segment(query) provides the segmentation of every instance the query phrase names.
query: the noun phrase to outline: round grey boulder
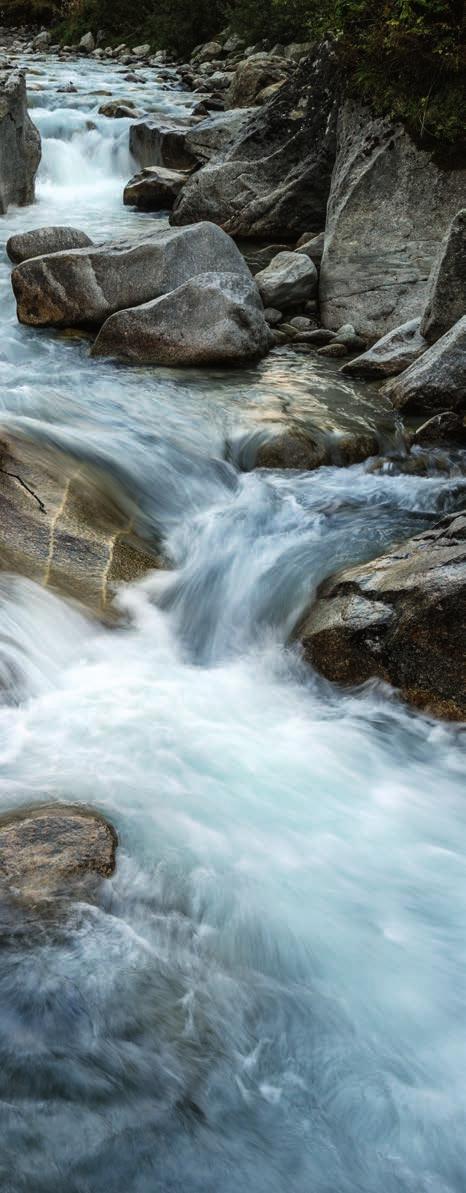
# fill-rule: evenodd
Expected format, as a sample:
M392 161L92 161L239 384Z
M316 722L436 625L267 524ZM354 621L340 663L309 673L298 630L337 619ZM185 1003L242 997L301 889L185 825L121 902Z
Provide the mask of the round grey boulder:
M11 236L6 243L6 251L11 261L15 264L46 254L70 249L81 248L92 245L92 240L83 232L75 228L64 226L52 226L39 228Z

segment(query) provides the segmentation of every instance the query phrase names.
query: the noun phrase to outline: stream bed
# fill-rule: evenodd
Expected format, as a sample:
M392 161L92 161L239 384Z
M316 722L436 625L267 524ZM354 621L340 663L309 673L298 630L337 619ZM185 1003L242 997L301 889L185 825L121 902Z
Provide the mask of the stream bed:
M10 211L0 222L1 426L17 427L107 468L131 492L146 534L160 538L174 567L121 590L119 628L102 626L78 608L21 576L0 575L0 677L9 697L0 708L0 811L46 799L92 804L114 821L120 837L117 868L98 907L78 904L65 933L3 936L0 975L0 1184L5 1193L394 1193L465 1193L466 952L465 769L460 729L414 714L380 683L358 692L338 691L304 665L291 633L319 582L341 565L375 555L459 506L464 480L455 466L410 476L393 464L376 471L366 463L307 472L252 470L253 447L265 426L323 420L322 410L335 410L350 423L371 417L377 392L341 379L332 363L281 348L256 367L237 372L128 368L89 358L89 340L23 328L17 323L4 242L13 232L48 224L72 224L98 241L150 231L155 218L123 208L122 188L134 169L128 153L128 120L98 116L104 93L125 96L170 116L190 112L192 97L138 69L146 85L124 83L115 68L85 61L67 63L35 58L29 80L31 113L42 134L43 153L34 208ZM387 412L379 421L392 444L398 431ZM57 90L72 81L75 94Z

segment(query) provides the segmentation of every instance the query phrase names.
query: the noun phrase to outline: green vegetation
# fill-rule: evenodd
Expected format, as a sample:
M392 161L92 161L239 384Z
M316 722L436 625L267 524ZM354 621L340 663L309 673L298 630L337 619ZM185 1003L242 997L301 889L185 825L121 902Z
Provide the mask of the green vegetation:
M136 12L128 0L4 0L2 10L14 20L44 21L54 25L61 41L74 42L88 29L102 31L108 43L150 41L154 48L164 48L180 58L186 58L197 44L217 36L225 26L241 35L248 45L262 43L265 49L286 41L315 41L328 33L334 34L350 88L378 111L402 119L421 143L466 149L466 53L464 0L139 0Z

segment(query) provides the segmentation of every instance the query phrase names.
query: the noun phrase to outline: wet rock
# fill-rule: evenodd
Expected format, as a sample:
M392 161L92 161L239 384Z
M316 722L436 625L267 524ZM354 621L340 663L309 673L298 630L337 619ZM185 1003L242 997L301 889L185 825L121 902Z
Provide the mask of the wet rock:
M102 104L99 108L99 114L111 118L127 118L136 119L142 114L137 111L133 102L128 100L111 100L110 102Z
M129 498L113 485L110 476L50 446L14 436L2 430L0 445L0 557L2 570L17 572L68 597L75 598L100 615L110 614L116 585L136 579L162 564L158 545L144 540L134 528L132 506Z
M129 145L130 151L138 165L144 168L155 165L177 170L183 170L190 169L199 164L197 156L188 147L186 143L186 136L192 122L176 122L165 119L163 121L145 120L131 126L129 136Z
M262 356L272 344L272 336L266 323L258 291L252 278L222 271L200 274L159 299L125 311L120 311L106 321L92 349L92 355L109 355L128 362L178 366L188 365L223 364L233 365Z
M425 307L420 330L427 341L434 342L446 333L466 313L466 209L462 209L454 218L442 244L428 281Z
M466 409L466 315L426 351L412 365L393 380L385 384L382 391L392 402L395 407L407 413L414 411L422 411L436 413L448 406L452 410L458 411Z
M161 229L136 242L109 244L102 247L73 250L33 259L22 263L13 270L12 279L20 322L34 326L79 327L99 326L115 311L142 304L167 293L197 274L218 270L236 273L247 280L251 275L233 240L213 224L201 223L190 227L179 229Z
M102 879L110 877L114 872L118 840L115 828L97 812L82 806L52 803L23 808L0 818L0 900L35 906L59 898L85 899L94 898Z
M297 306L314 295L317 288L317 271L312 261L307 257L292 251L287 251L277 254L266 268L256 273L256 281L264 302L265 306L276 306L282 310L290 307Z
M420 332L420 318L401 325L377 341L374 345L361 355L342 366L342 372L351 376L364 377L371 379L381 379L397 375L419 358L429 345Z
M178 193L186 181L187 176L186 172L170 170L164 167L148 167L129 181L124 189L123 200L124 205L133 206L142 211L151 211L170 210Z
M332 342L317 349L319 355L332 358L340 358L346 356L348 353L348 349L346 345L335 340L332 341Z
M35 178L41 157L41 144L39 132L29 117L27 109L26 86L24 73L19 72L0 77L0 215L5 214L10 204L25 206L33 202Z
M254 466L258 468L271 468L313 470L324 465L348 466L358 463L379 452L379 441L376 432L367 427L348 429L335 423L331 429L291 428L285 431L276 431L265 437L258 447Z
M34 257L63 250L89 246L94 242L82 231L69 227L52 226L33 229L27 232L15 234L9 238L6 244L6 251L11 261L16 264Z
M333 48L328 43L303 63L270 103L249 120L223 155L215 159L190 179L176 203L171 219L173 224L186 224L202 218L209 218L236 236L289 240L301 234L305 228L323 228L334 158L336 120L339 98L337 61Z
M466 517L466 513L447 516L431 529L368 563L347 569L326 581L319 590L316 601L298 631L305 655L326 678L342 684L358 685L374 677L384 680L399 689L404 699L436 716L459 721L466 716L466 689L464 673L464 659L466 655Z
M335 333L323 328L316 328L306 334L306 340L310 345L314 345L317 349L320 346L326 346L332 343L335 337Z
M370 342L379 338L398 325L419 316L423 309L431 267L450 221L464 202L466 172L460 169L445 171L436 166L429 153L417 148L401 125L394 125L386 118L374 118L368 109L349 101L344 104L339 118L338 148L327 212L324 252L321 267L319 295L322 323L335 330L342 322L353 321L360 334Z
M452 411L443 411L433 416L426 421L413 433L411 441L415 446L434 446L444 443L464 443L466 439L466 417Z

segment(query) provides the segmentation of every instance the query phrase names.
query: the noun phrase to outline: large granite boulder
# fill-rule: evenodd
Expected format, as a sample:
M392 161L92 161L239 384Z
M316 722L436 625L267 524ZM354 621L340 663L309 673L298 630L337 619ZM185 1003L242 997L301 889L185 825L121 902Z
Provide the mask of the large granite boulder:
M281 310L300 305L314 297L317 289L317 271L315 265L308 256L291 251L283 251L274 256L269 265L264 269L256 273L255 277L265 306Z
M269 86L285 80L289 69L288 64L285 60L279 57L265 54L254 54L238 64L231 84L226 93L225 101L227 109L246 108L254 105L260 93Z
M24 206L33 203L35 178L41 158L41 147L40 134L28 115L25 76L21 71L7 75L0 75L0 215L5 214L10 204Z
M146 119L132 125L129 132L129 149L136 163L142 168L153 166L163 166L170 169L181 170L191 169L200 163L195 150L187 146L187 135L194 122L189 119L176 121L165 118L162 120Z
M186 130L184 143L185 149L199 164L204 164L217 154L224 151L239 133L254 112L249 108L244 108L215 113Z
M17 311L20 322L35 326L99 326L114 312L145 303L174 289L195 275L214 270L233 272L248 280L250 272L233 240L215 225L204 222L187 228L157 230L138 242L110 244L100 247L67 251L25 261L12 272L12 283L17 302Z
M399 689L404 699L434 715L455 720L466 718L466 687L464 669L466 651L466 512L441 519L433 528L368 563L349 568L324 582L311 609L298 631L307 658L328 679L347 685L358 685L374 677L384 680Z
M466 209L461 209L453 219L432 270L427 287L426 304L422 318L421 333L429 342L434 342L442 336L466 313Z
M112 615L112 602L117 584L136 579L162 563L157 544L145 541L133 528L130 503L126 509L106 476L50 446L25 439L2 431L0 442L0 559L2 570L17 572L82 603L100 615Z
M382 379L397 375L406 369L424 353L429 345L420 332L420 318L401 325L378 340L365 352L343 365L341 369L342 373L357 377L364 377L370 379Z
M339 117L337 154L328 204L325 243L320 276L320 303L322 323L333 329L348 321L369 341L377 339L393 328L422 314L431 267L450 222L464 201L466 171L439 169L428 152L418 149L401 125L393 125L385 118L374 118L368 109L348 100L343 106Z
M262 239L283 239L287 242L308 230L319 232L325 224L325 214L335 151L335 132L339 99L338 68L333 47L326 43L303 63L272 100L245 124L227 151L189 179L172 212L171 223L181 225L208 218L234 235Z
M92 349L92 355L107 355L130 362L173 366L218 364L235 365L260 357L272 346L272 336L265 321L263 308L253 277L224 272L200 274L162 297L138 307L117 312L105 322Z
M187 177L186 173L180 171L170 170L164 167L148 167L129 180L124 189L123 196L124 205L133 206L142 211L167 211L171 209L176 198Z
M16 264L34 257L59 251L89 246L93 243L89 236L77 229L70 227L52 226L33 229L24 233L17 233L10 237L6 244L6 251L11 261Z
M49 803L20 809L0 817L0 899L31 907L37 907L52 900L93 899L102 880L111 876L115 869L115 859L118 840L115 829L97 812L83 806Z
M414 411L422 411L435 413L446 410L460 411L466 409L466 314L451 329L424 352L422 356L396 378L383 386L383 392L392 402L395 407L407 413Z

